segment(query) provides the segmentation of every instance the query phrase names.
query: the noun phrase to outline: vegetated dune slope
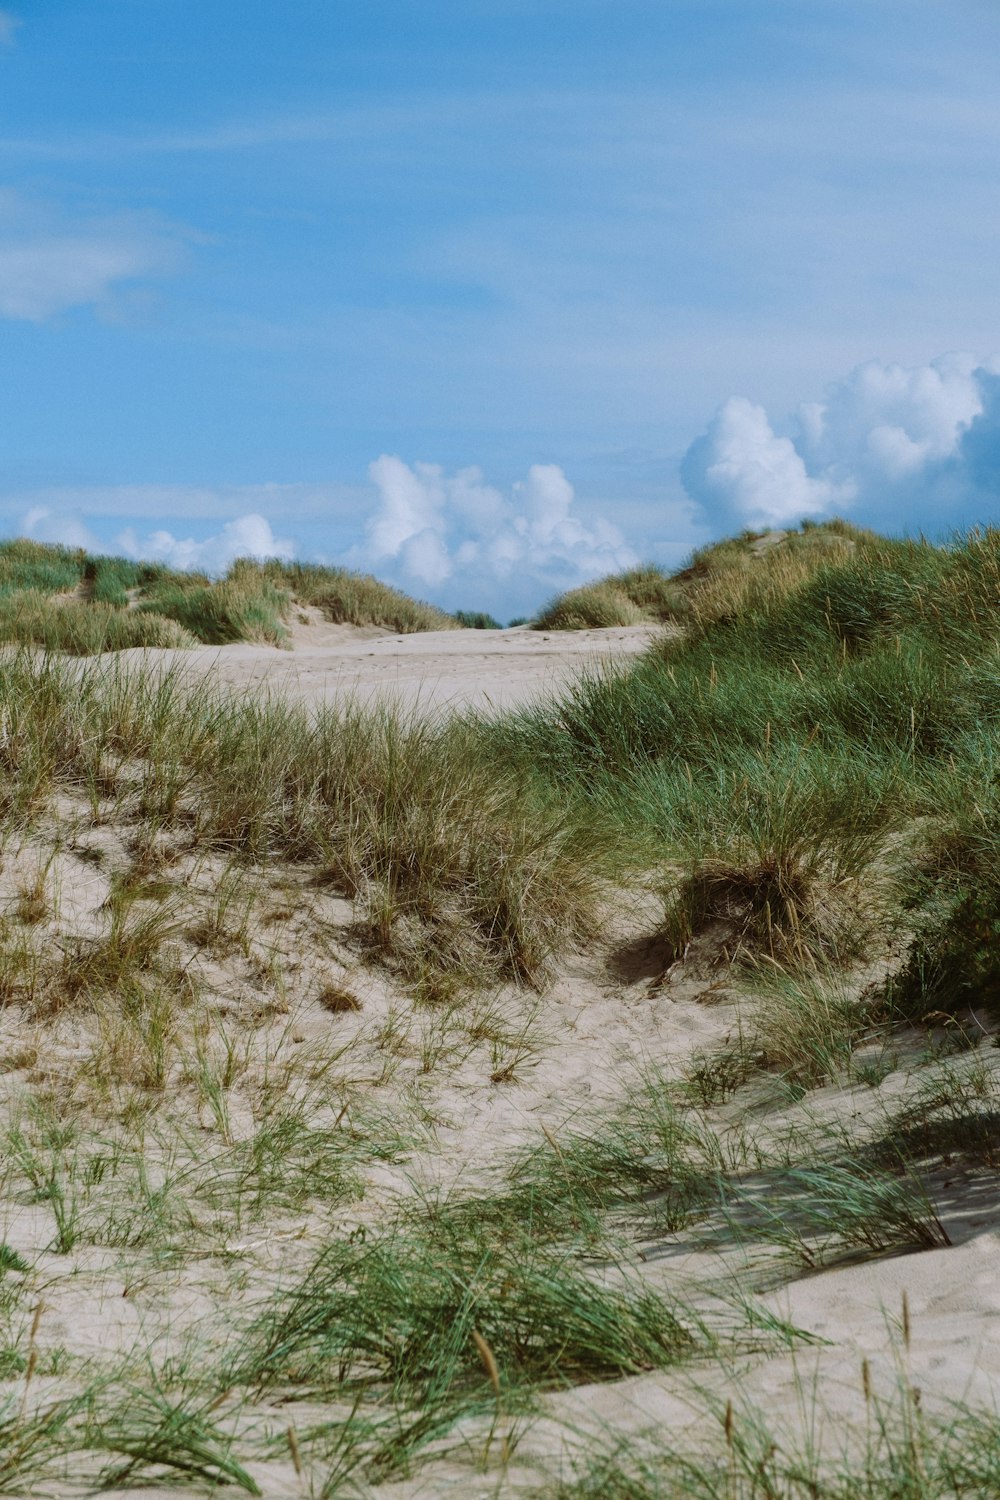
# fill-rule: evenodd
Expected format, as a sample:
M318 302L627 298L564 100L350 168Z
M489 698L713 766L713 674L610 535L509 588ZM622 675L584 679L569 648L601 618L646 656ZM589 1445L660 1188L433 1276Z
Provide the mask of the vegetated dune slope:
M0 662L3 863L0 869L0 1144L4 1171L0 1239L0 1479L8 1492L145 1494L166 1480L184 1497L231 1487L270 1496L533 1496L540 1500L994 1496L1000 1490L998 1201L1000 840L995 769L1000 544L991 532L947 553L820 527L761 546L751 537L694 562L669 595L685 622L633 657L648 625L594 632L449 632L388 640L305 618L292 652L242 645L71 662L12 652ZM416 714L378 705L376 689L393 674L392 693Z

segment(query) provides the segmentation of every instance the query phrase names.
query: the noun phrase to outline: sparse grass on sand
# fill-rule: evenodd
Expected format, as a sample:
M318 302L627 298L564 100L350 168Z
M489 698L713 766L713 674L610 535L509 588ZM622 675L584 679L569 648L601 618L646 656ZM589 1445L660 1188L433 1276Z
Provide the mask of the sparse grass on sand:
M472 980L511 976L532 982L541 976L550 953L593 922L602 862L596 851L585 852L588 835L539 787L528 787L482 763L470 732L460 725L442 727L390 709L327 708L315 715L281 701L219 698L206 686L191 688L177 671L138 677L109 664L80 676L54 660L17 654L0 664L0 713L5 730L0 757L7 779L0 795L9 828L28 828L60 787L84 793L95 807L109 802L162 832L184 829L195 844L250 865L278 857L310 865L316 880L356 903L359 939L412 975L446 969ZM156 908L140 917L124 901L114 906L104 949L76 953L67 968L66 986L83 990L103 981L116 985L149 961L141 933L163 919Z
M906 1300L882 1340L828 1279L933 1260L935 1286L998 1218L1000 839L1000 536L985 531L943 548L881 539L839 524L709 548L676 578L643 568L559 605L563 624L668 618L681 626L628 669L585 675L555 703L508 715L423 718L388 707L303 710L275 698L227 696L176 671L125 670L120 660L65 661L131 644L280 640L296 600L337 619L403 631L457 623L337 570L242 563L219 582L24 543L0 554L0 993L0 1491L27 1494L178 1484L186 1497L231 1488L338 1500L409 1480L412 1494L534 1494L541 1500L992 1498L1000 1487L997 1419L952 1377L970 1350L920 1351ZM808 1287L826 1310L819 1335L796 1325L773 1296Z

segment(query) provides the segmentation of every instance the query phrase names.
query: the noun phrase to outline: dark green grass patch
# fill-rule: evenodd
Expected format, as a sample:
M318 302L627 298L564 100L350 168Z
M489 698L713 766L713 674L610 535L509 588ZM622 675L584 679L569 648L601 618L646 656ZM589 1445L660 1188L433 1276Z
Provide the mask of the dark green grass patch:
M474 611L456 610L453 617L460 627L485 630L502 629L501 623L488 613L480 611Z
M232 1380L257 1387L300 1385L316 1388L375 1382L417 1390L440 1379L442 1370L458 1385L486 1380L477 1333L493 1354L501 1384L548 1383L607 1378L657 1367L692 1353L700 1340L695 1320L649 1288L620 1273L610 1282L589 1274L567 1252L523 1239L516 1247L497 1244L440 1214L421 1234L397 1231L370 1243L337 1245L322 1255L297 1288L280 1296L249 1332L232 1368Z

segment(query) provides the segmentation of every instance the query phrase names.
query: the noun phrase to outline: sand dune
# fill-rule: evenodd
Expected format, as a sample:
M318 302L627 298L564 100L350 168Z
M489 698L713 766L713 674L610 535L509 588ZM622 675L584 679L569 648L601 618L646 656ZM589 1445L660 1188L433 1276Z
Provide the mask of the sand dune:
M1000 1053L988 1045L936 1052L924 1031L898 1032L891 1067L795 1090L763 1068L730 1095L697 1101L697 1070L752 1033L758 998L749 975L692 946L674 963L663 958L663 893L656 873L607 894L603 920L561 955L538 990L501 979L483 989L432 989L372 950L364 892L352 897L327 866L280 851L247 861L200 828L193 810L159 820L156 782L141 767L111 758L93 785L65 784L35 826L10 838L0 873L0 902L7 938L0 1030L0 1117L10 1161L0 1234L16 1269L9 1279L10 1395L30 1413L94 1380L103 1412L155 1368L212 1427L216 1455L229 1439L264 1496L293 1500L323 1492L300 1475L286 1432L294 1424L318 1485L329 1468L330 1436L348 1413L337 1392L233 1390L218 1366L277 1288L307 1282L327 1246L374 1243L399 1214L472 1194L488 1205L512 1190L508 1168L534 1149L548 1160L557 1193L573 1193L568 1164L578 1137L607 1138L626 1111L641 1139L644 1109L676 1097L714 1144L704 1170L726 1177L727 1213L703 1202L678 1226L655 1229L670 1177L645 1199L626 1188L597 1244L574 1222L569 1235L592 1289L630 1285L728 1323L716 1350L622 1378L540 1383L531 1412L450 1417L446 1435L383 1477L363 1423L351 1438L381 1500L555 1495L576 1460L619 1449L626 1458L667 1446L725 1457L719 1414L766 1421L777 1444L858 1454L881 1399L895 1433L913 1416L945 1420L954 1401L990 1408L1000 1379L1000 1212L993 1158L925 1169L942 1242L908 1252L820 1245L815 1266L761 1232L752 1206L779 1201L788 1142L810 1162L832 1159L845 1140L862 1149L912 1097L964 1093L988 1124L1000 1095ZM102 665L143 672L170 666L238 694L262 689L304 704L385 698L431 714L534 704L580 673L633 659L658 633L652 626L564 633L455 631L404 636L329 624L304 609L288 650L251 646L117 653ZM75 973L97 951L116 962L144 920L161 922L148 960L105 989L100 972L75 991ZM163 1471L147 1461L137 1475L124 1466L109 1493L138 1498ZM861 996L875 969L860 961L843 981ZM626 1132L618 1146L623 1173L640 1149ZM194 1500L206 1487L182 1477L171 1492ZM93 1436L76 1440L97 1482ZM45 1491L75 1493L63 1476ZM379 1392L364 1411L384 1416Z

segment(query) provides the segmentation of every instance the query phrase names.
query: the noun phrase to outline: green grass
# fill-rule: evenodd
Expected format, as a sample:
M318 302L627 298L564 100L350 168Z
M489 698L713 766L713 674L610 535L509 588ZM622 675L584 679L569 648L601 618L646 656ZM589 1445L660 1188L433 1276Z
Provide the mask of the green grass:
M926 1166L939 1161L950 1163L957 1160L969 1167L995 1169L1000 1163L1000 1077L987 1063L988 1053L982 1050L928 1071L931 1075L918 1082L895 1108L887 1110L877 1133L867 1149L867 1158L875 1165L895 1164L902 1160Z
M681 586L655 564L648 564L570 591L550 602L533 623L536 630L566 630L623 626L649 621L663 622L676 620L685 613L685 596Z
M295 601L320 608L332 621L378 626L396 633L457 627L457 619L432 606L414 600L371 577L339 568L237 559L222 579L172 570L163 566L20 539L0 543L0 642L38 646L53 652L84 656L139 647L189 647L197 643L220 645L241 640L282 646L288 643L287 623ZM487 616L468 617L484 624Z
M534 628L545 630L599 628L647 622L675 622L700 625L722 618L753 600L776 599L794 589L822 567L848 561L856 544L872 537L837 520L788 533L773 546L767 544L769 535L749 533L695 551L688 566L671 576L653 562L576 588L550 601L534 623Z
M745 1048L754 1053L759 1064L780 1073L785 1080L810 1087L843 1079L851 1074L854 1055L864 1043L882 1043L888 1034L890 1017L882 1000L876 993L857 997L836 970L829 973L787 972L778 969L760 972Z
M360 625L375 625L395 634L458 628L457 620L435 606L418 601L368 575L341 568L299 563L287 564L269 563L260 566L260 572L277 586L288 590L303 603L317 607L333 622Z
M456 610L453 617L460 627L468 629L502 629L501 623L488 613L480 611L472 611Z
M276 858L313 865L317 878L357 903L357 943L410 976L445 970L483 981L500 974L535 983L555 950L592 926L603 868L612 867L615 851L590 849L588 834L544 788L528 786L482 762L467 729L433 724L389 710L326 709L316 715L278 701L221 698L208 687L186 688L178 675L104 670L73 678L56 663L19 655L0 663L0 711L5 715L3 810L8 826L29 828L58 788L83 792L110 816L109 802L125 797L158 829L185 828L204 851L216 850L241 865ZM167 934L162 910L119 902L104 938L72 949L61 993L96 991L108 976L142 975ZM127 763L131 769L125 783L113 768Z
M914 952L912 989L927 1010L945 1007L944 990L989 997L996 981L990 966L997 906L989 879L997 824L991 787L998 735L996 641L1000 633L1000 543L996 532L974 535L945 549L828 527L797 533L757 556L746 542L726 544L693 564L681 581L693 593L684 633L657 645L628 670L593 674L577 682L556 705L508 715L482 726L484 751L555 787L570 805L587 808L598 839L623 841L637 869L664 866L664 936L678 958L695 938L711 933L721 963L739 957L799 966L849 962L901 901L891 862L912 870L907 841L919 826L925 846L932 819L939 853L911 900L915 909L928 911L927 939Z
M137 690L111 678L68 691L50 666L7 665L6 762L17 770L3 793L12 818L25 817L54 782L88 785L97 807L108 794L114 764L132 756L145 765L139 799L145 816L167 827L186 819L202 842L246 863L278 856L322 864L329 883L359 904L358 938L413 977L448 970L539 977L550 954L590 928L600 883L632 869L661 871L664 940L677 957L710 932L720 961L774 959L786 966L846 963L870 942L892 899L886 858L918 817L937 820L943 853L916 901L954 916L956 942L981 929L982 975L961 956L915 949L914 984L930 1011L959 968L982 994L990 990L992 895L983 877L967 897L958 890L960 866L989 869L995 824L985 746L995 744L1000 680L989 646L996 629L997 547L991 533L946 550L815 529L785 555L784 542L737 568L708 567L707 576L758 580L733 598L731 612L692 618L684 635L657 647L629 670L582 679L558 705L492 719L430 726L385 710L330 710L314 718L277 702L222 704L170 684ZM265 611L255 625L244 612L234 630L278 630L282 589L309 590L295 569L243 564L213 589L222 614L197 607L204 632L239 598ZM209 585L158 581L188 603ZM27 702L10 697L28 672Z
M674 580L644 569L629 578L628 607L683 625L631 666L585 677L552 703L518 714L425 721L386 708L304 711L278 700L227 697L174 671L136 672L117 660L82 667L30 649L0 659L0 825L6 896L0 919L0 993L12 1028L2 1170L15 1250L0 1246L0 1370L16 1396L0 1419L0 1485L35 1493L77 1464L107 1484L255 1485L265 1453L317 1497L405 1477L442 1454L477 1471L506 1465L521 1422L555 1389L744 1354L796 1335L747 1303L738 1318L700 1290L697 1311L670 1293L670 1250L713 1249L726 1269L779 1281L841 1262L947 1246L951 1222L934 1184L996 1171L999 1087L993 1066L1000 896L1000 538L987 532L938 549L832 526L806 529L761 550L750 537L710 549ZM996 1424L964 1409L943 1420L868 1397L858 1443L822 1457L753 1416L706 1407L717 1441L694 1454L656 1445L596 1455L548 1494L926 1500L996 1491ZM433 627L359 591L346 604L337 572L243 563L220 583L19 544L0 552L0 610L39 599L41 615L155 623L169 605L207 639L279 638L298 601L395 629ZM546 1122L523 1103L536 1060L558 1058L560 1006L546 995L547 976L575 945L595 984L629 983L625 1004L662 1016L671 1001L732 1007L694 1028L709 1048L623 1078L619 1103L598 1113L545 1085ZM41 1357L54 1381L75 1356L25 1336L41 1283L112 1264L151 1337L185 1274L214 1301L216 1356L175 1352L159 1373L134 1349L122 1369L69 1368L88 1390L85 1406L56 1404L29 1381ZM434 1084L453 1065L513 1118L539 1121L533 1145L496 1161L477 1191L419 1192L435 1129L453 1130ZM104 905L77 931L61 906L59 863L89 855ZM296 968L303 917L333 894L350 902ZM359 1041L297 1046L299 984L309 1026ZM831 1084L852 1087L858 1114L838 1129L830 1123ZM627 898L630 937L612 938ZM264 925L279 904L286 939ZM913 1071L880 1088L886 1067Z
M942 1247L952 1244L918 1175L894 1163L896 1171L865 1163L857 1157L843 1162L827 1161L771 1172L755 1184L734 1183L726 1189L723 1213L726 1231L740 1241L763 1242L779 1247L799 1270L813 1271L851 1251L866 1257Z
M38 1486L49 1484L62 1466L66 1451L74 1445L74 1425L86 1403L86 1395L26 1409L18 1398L8 1399L0 1408L0 1494L40 1493Z
M222 1485L233 1485L251 1495L261 1495L260 1486L232 1454L233 1437L222 1429L212 1413L212 1402L195 1404L154 1388L133 1387L117 1392L102 1390L79 1441L81 1448L115 1456L98 1477L100 1488L128 1488L143 1480L162 1483L164 1475L202 1481L213 1490Z
M619 1269L610 1279L587 1273L573 1254L522 1234L515 1245L502 1243L445 1204L417 1226L400 1226L369 1242L337 1244L324 1251L297 1286L279 1296L246 1333L227 1378L249 1388L325 1390L382 1384L415 1400L428 1388L482 1389L493 1379L501 1388L604 1379L666 1365L706 1347L706 1336L694 1314ZM496 1377L484 1370L483 1341L490 1351Z
M869 1395L863 1417L841 1427L839 1436L822 1444L815 1439L815 1413L806 1412L805 1432L788 1436L776 1419L753 1407L707 1403L704 1427L708 1435L699 1452L676 1444L663 1432L583 1450L573 1466L575 1472L531 1492L533 1500L725 1500L943 1500L991 1500L1000 1486L1000 1423L995 1412L958 1403L944 1413L926 1416L921 1409L919 1393L902 1377L888 1396Z
M139 611L172 619L193 638L206 644L218 645L245 640L281 645L288 637L283 621L290 604L290 596L251 563L235 563L223 580L212 583L176 578L155 584L139 605Z
M0 594L0 641L37 646L49 651L75 656L86 656L135 648L184 648L195 644L195 636L176 621L159 612L128 612L107 603L97 602L88 603L75 599L53 605L47 596L33 589Z
M538 1144L514 1155L506 1170L502 1187L482 1196L470 1195L450 1207L451 1216L485 1226L498 1242L510 1243L526 1232L541 1243L605 1244L610 1231L612 1211L628 1208L636 1221L654 1220L658 1231L676 1232L686 1227L718 1199L725 1162L718 1138L677 1098L677 1091L653 1072L634 1081L620 1110L589 1129L577 1124L552 1132Z
M627 626L642 623L646 617L643 611L629 596L624 589L610 583L601 583L573 590L550 603L533 623L535 630L571 630Z

